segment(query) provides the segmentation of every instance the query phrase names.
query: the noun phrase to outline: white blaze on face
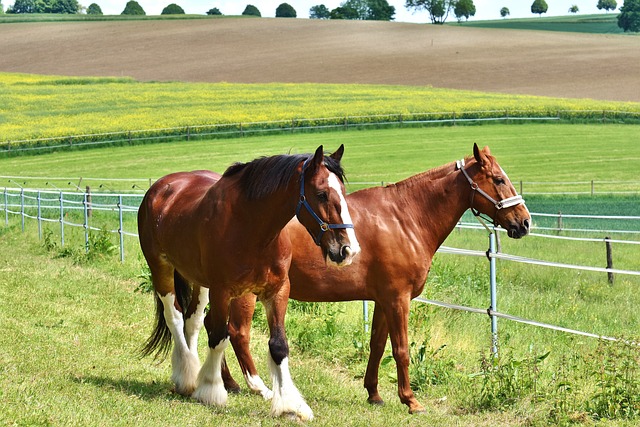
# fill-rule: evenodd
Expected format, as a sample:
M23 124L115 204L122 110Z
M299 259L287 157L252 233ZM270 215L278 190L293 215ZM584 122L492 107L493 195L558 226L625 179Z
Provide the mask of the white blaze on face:
M343 224L353 224L344 194L341 189L341 183L335 174L331 173L330 172L328 182L329 186L337 192L340 198L341 210L341 218ZM346 228L347 235L349 239L349 245L351 249L352 256L354 256L360 252L360 246L356 237L355 230L352 228Z

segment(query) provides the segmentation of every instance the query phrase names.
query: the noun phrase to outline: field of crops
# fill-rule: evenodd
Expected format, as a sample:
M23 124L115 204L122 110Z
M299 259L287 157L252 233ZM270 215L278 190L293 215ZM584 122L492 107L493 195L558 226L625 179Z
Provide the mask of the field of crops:
M569 32L591 33L602 34L621 34L625 32L617 25L617 13L588 15L570 15L554 17L529 18L521 19L508 19L466 22L459 24L449 24L481 28L532 30Z
M0 78L0 124L2 128L0 143L27 139L139 130L156 130L165 128L227 123L342 117L349 116L356 121L359 116L394 114L406 114L410 120L411 113L456 113L505 111L507 115L530 117L556 115L558 110L583 110L587 112L578 116L601 118L604 110L615 112L623 111L640 113L640 104L576 99L566 99L512 95L407 86L305 84L229 84L140 82L126 78L75 78L1 73Z

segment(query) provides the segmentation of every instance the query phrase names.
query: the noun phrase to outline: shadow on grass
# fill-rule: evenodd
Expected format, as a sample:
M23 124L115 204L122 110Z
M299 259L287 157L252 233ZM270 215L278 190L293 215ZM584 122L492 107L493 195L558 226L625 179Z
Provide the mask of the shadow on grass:
M196 401L187 396L183 396L175 392L171 384L167 382L144 382L135 380L119 379L97 376L86 376L82 377L71 377L72 381L79 384L91 384L97 387L107 390L114 390L129 395L134 395L142 399L150 401L159 399L186 402L192 402L196 403Z

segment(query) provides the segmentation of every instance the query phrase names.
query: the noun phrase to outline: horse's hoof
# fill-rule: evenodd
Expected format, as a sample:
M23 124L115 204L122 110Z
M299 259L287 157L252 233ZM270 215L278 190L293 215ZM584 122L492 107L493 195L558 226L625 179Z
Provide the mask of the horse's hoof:
M381 399L368 399L367 401L370 405L377 406L384 406L385 404L385 402Z
M417 415L426 414L427 412L427 410L423 407L419 407L417 408L411 409L410 408L409 413L413 415Z

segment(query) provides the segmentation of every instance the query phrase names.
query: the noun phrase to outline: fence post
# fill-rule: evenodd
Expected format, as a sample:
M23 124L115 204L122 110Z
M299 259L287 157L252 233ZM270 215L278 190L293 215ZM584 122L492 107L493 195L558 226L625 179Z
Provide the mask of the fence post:
M60 215L61 235L61 246L64 246L64 203L63 194L61 190L59 193L59 203Z
M88 214L87 193L85 192L83 196L83 201L84 221L83 226L85 233L85 253L89 253L89 233Z
M557 224L558 233L559 235L562 230L563 226L562 214L560 210L558 213L558 217Z
M88 218L92 216L92 203L91 190L89 185L87 185L86 188L87 211Z
M368 306L368 302L367 300L363 300L363 314L364 328L364 332L367 333L369 332L369 323Z
M523 192L523 182L521 179L520 183L520 187L519 185L520 189L519 194L521 195L525 194Z
M43 239L42 238L42 231L41 210L41 193L39 189L37 192L37 214L38 228L38 232L39 240Z
M497 253L496 252L496 246L495 231L489 234L489 242L490 278L490 293L491 305L489 309L491 311L497 311L497 297L496 274L496 259L490 255ZM492 341L491 350L494 357L498 357L498 341L497 318L496 316L490 314L491 320L491 325Z
M25 213L24 194L24 190L25 189L21 188L20 196L21 200L20 205L21 203L21 224L22 232L26 231L25 230Z
M613 269L612 248L610 237L607 236L606 238L605 236L606 255L607 265L607 269ZM607 273L608 277L608 281L610 285L614 285L614 273L610 272Z
M4 202L5 220L5 225L8 226L8 198L7 187L5 187L4 190Z
M595 195L594 194L594 180L591 180L591 196Z
M119 224L119 229L118 229L120 244L120 257L121 263L124 263L125 256L124 251L124 245L123 222L123 214L122 201L122 197L121 193L118 197Z

